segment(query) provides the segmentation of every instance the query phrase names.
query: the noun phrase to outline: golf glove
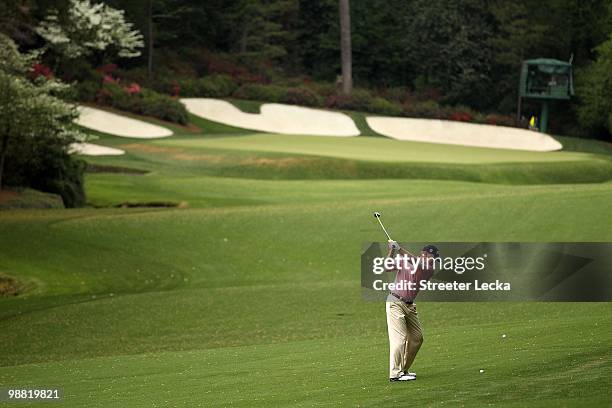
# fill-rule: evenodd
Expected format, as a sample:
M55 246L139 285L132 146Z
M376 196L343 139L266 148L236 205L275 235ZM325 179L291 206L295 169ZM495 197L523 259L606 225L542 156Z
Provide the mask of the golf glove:
M392 240L388 240L388 248L391 250L397 250L399 249L399 245L396 241Z

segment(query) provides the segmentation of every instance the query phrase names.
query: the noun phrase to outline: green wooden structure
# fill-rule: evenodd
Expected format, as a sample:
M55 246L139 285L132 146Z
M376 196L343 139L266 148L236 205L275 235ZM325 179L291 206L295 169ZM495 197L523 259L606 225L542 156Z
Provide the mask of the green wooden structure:
M574 94L572 74L572 63L554 59L540 58L523 61L520 78L519 89L519 97L517 115L520 120L521 104L523 98L527 98L540 100L542 104L540 123L539 127L541 132L546 132L547 128L550 102L554 100L568 100Z

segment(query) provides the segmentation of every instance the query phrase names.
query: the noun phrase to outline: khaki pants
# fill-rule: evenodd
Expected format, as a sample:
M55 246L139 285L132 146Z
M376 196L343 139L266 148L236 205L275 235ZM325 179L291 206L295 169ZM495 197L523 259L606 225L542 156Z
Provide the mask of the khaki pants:
M388 300L386 304L386 310L388 331L390 347L390 367L389 372L390 378L396 378L407 372L412 364L423 341L423 335L415 304L409 305L400 301L390 301Z

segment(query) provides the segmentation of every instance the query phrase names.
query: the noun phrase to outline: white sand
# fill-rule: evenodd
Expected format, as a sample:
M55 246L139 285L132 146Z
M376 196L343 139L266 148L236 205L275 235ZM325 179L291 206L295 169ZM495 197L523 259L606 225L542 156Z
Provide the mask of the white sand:
M158 138L170 136L173 134L171 130L164 127L155 125L139 120L130 118L102 110L83 106L79 106L80 116L76 122L78 125L101 132L117 136L148 139L151 138Z
M188 111L197 116L220 123L241 128L266 132L286 134L329 136L356 136L360 133L352 119L347 115L342 113L290 105L280 104L262 104L261 113L257 114L243 112L227 101L208 98L184 98L180 100L186 105Z
M379 117L366 117L367 123L375 132L395 139L436 143L507 149L512 149L536 151L552 151L562 149L561 144L548 135L530 130L500 126L478 124L450 121L426 119Z
M121 155L125 154L125 151L120 149L88 143L73 143L70 147L69 152L72 154L77 154L94 156L111 155Z

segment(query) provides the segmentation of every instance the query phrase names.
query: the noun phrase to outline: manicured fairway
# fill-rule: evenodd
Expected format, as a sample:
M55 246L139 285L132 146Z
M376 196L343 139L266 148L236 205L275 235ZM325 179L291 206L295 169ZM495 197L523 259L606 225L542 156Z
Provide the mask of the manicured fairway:
M66 407L317 406L469 406L609 406L612 372L612 303L419 303L418 308L425 330L425 342L414 366L419 380L408 384L389 384L387 377L387 346L384 304L363 301L360 296L359 258L362 242L382 239L370 212L382 211L393 234L405 241L612 241L612 188L606 152L593 156L580 152L534 153L503 151L482 152L437 146L430 151L454 163L495 162L517 172L531 161L547 161L559 171L572 171L576 163L598 161L601 183L540 183L532 176L514 184L393 178L377 180L355 172L343 177L321 171L317 177L258 162L258 173L241 160L294 158L298 155L326 156L330 167L346 159L363 161L369 148L375 163L388 163L387 156L410 163L415 154L399 142L356 137L357 147L320 144L311 137L275 136L180 135L157 141L137 141L106 137L97 142L111 146L127 145L126 156L88 159L95 165L147 170L146 174L109 173L107 167L86 176L90 203L106 207L128 202L184 202L187 208L112 208L0 212L0 271L20 278L33 289L22 297L0 298L0 385L60 385L66 390ZM444 171L444 162L431 161L439 171Z
M419 377L416 383L390 385L385 378L386 345L381 307L363 316L363 309L350 302L343 308L330 308L322 317L347 330L344 336L307 340L282 340L278 342L182 351L108 356L41 364L29 364L0 371L3 379L34 384L64 384L68 406L104 407L109 406L165 407L174 406L355 406L403 405L408 401L418 406L457 405L480 406L489 404L507 406L606 406L609 401L609 376L612 365L609 354L609 305L507 304L421 304L420 313L427 327L427 339L416 365ZM570 330L579 330L581 335L568 342ZM319 321L302 326L305 331L319 326ZM257 314L258 309L241 311L247 317Z

